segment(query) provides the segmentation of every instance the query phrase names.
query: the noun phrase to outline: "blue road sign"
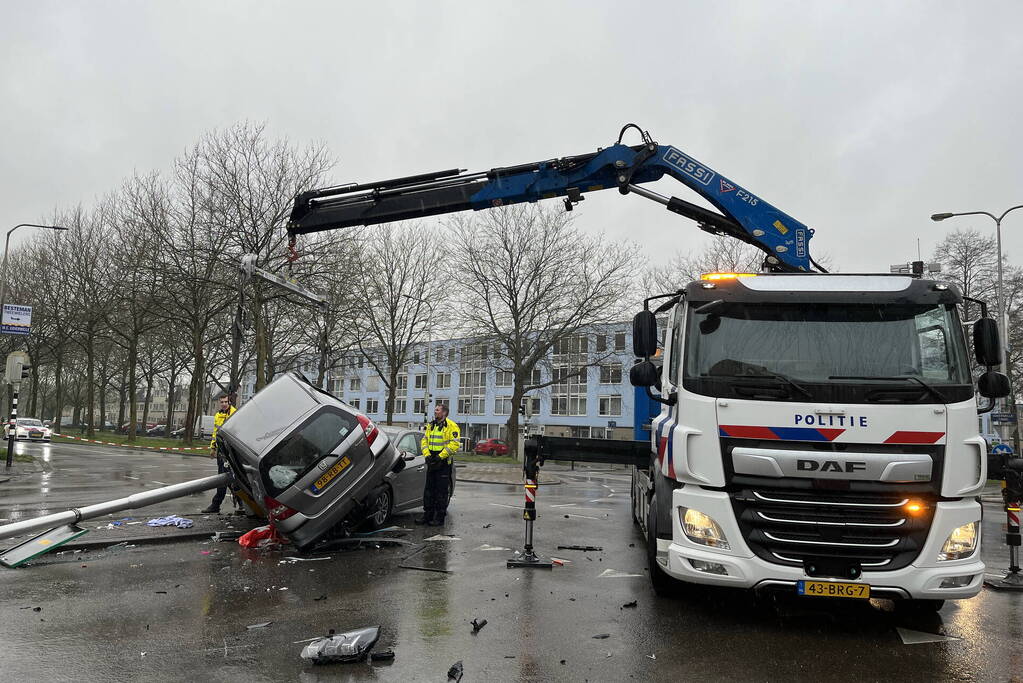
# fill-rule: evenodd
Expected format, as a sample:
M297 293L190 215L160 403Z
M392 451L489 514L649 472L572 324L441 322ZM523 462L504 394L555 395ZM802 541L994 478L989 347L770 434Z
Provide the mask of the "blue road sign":
M1014 452L1013 448L1007 444L1002 443L997 445L992 448L991 452L995 454L1001 454L1012 455Z

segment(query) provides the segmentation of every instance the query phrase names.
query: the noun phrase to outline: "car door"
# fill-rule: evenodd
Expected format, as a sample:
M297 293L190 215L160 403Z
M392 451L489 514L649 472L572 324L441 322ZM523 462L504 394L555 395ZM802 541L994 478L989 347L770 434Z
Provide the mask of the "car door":
M395 447L404 454L413 456L413 458L405 461L405 468L395 478L395 508L404 510L417 507L422 505L426 474L425 459L421 453L421 435L417 432L406 432L399 437Z

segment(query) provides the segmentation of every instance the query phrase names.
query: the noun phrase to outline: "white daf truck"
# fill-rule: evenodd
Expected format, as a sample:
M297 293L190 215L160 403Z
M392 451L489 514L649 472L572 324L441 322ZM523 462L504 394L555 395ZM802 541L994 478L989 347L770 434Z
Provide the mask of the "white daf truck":
M981 590L985 566L979 557L981 506L977 498L986 481L986 443L978 433L977 404L966 338L959 310L964 298L948 285L909 276L798 274L716 274L692 283L659 308L670 311L661 337L650 305L634 320L636 354L647 358L632 368L632 384L653 389L662 409L653 421L650 465L633 470L632 513L646 534L650 576L658 593L673 590L675 581L758 589L777 589L810 596L904 599L923 607L939 608L945 599L970 598ZM993 397L1005 394L1009 382L990 368L1000 361L994 320L984 317L973 326L976 361L989 369L979 379L980 394Z

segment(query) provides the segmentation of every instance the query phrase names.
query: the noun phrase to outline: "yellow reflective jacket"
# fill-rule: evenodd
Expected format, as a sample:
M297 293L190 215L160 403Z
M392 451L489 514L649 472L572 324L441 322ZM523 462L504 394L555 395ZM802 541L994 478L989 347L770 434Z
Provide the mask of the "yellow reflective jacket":
M219 427L224 424L225 421L236 412L236 408L230 405L227 413L218 411L214 416L214 427L210 444L211 449L215 448L216 442L216 438Z
M421 441L421 448L423 455L436 454L445 462L449 462L451 457L459 450L459 429L456 423L447 417L441 426L435 421L428 424Z

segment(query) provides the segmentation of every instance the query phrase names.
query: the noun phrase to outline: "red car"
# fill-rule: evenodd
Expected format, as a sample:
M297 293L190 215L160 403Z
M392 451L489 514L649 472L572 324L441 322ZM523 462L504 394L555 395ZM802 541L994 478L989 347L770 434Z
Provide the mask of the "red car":
M508 454L509 450L507 443L500 439L484 439L477 443L474 450L475 453L481 455L492 455L499 456Z

